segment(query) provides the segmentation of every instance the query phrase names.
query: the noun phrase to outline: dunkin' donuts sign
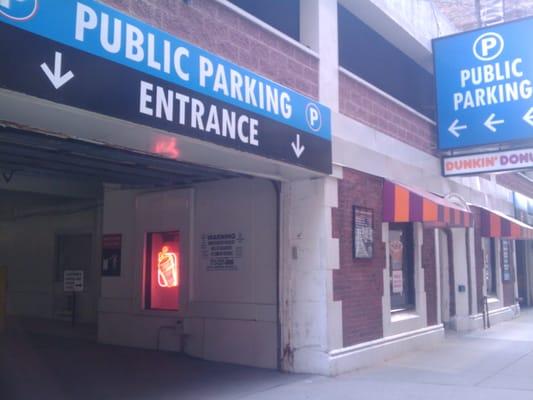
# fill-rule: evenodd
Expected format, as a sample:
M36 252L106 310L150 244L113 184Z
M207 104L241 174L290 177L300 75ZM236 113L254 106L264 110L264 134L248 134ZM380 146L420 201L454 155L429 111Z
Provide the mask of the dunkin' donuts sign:
M443 170L443 176L447 177L465 175L516 170L533 168L533 148L518 149L485 153L464 155L458 156L444 157L442 166Z

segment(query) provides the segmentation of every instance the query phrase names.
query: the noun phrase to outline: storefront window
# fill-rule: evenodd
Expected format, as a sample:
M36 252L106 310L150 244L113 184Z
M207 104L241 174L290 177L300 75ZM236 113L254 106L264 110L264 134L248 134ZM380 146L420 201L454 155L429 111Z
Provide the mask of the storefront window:
M397 311L415 308L414 271L413 242L413 233L412 224L404 223L402 224L390 224L389 229L390 278L391 286L391 311Z
M180 279L180 254L179 231L173 231L171 232L153 232L147 234L146 249L145 292L145 305L146 309L177 311L179 307Z

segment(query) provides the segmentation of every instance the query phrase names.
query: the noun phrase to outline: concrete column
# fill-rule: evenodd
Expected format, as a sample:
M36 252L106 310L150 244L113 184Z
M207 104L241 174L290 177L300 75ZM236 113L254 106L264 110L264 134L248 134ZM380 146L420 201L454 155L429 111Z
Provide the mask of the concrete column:
M450 298L449 275L450 261L449 263L448 241L446 233L440 229L438 230L439 242L440 270L440 280L441 284L439 301L441 321L442 323L449 324L450 320Z
M300 41L318 54L320 58L319 79L319 101L329 107L333 112L337 112L339 107L339 74L338 51L338 33L337 4L337 0L300 0Z
M435 275L436 279L436 285L437 307L437 324L441 324L442 322L441 291L442 291L441 274L442 265L441 260L441 252L442 250L440 246L440 229L434 229L434 237L435 259L436 271Z
M477 283L476 267L475 246L475 235L474 228L468 228L469 254L468 254L470 261L470 276L471 280L470 291L470 298L472 306L472 316L477 314L481 311L478 310Z
M281 331L282 367L284 371L329 374L329 351L342 347L342 314L341 303L333 301L332 271L339 267L339 248L338 239L332 239L331 207L337 207L337 180L333 177L319 179L296 181L282 184L282 221L280 285L280 309Z
M386 268L382 270L383 278L383 286L384 290L382 298L383 332L384 337L392 335L391 318L391 300L390 277L390 271L391 267L390 262L389 231L389 223L382 223L382 241L385 245L385 256Z
M453 258L453 265L455 286L454 290L455 294L456 313L455 320L455 326L458 331L469 330L469 304L468 281L468 272L466 237L466 229L462 228L452 228ZM459 289L464 287L464 291Z
M517 266L517 253L516 242L514 239L512 242L511 240L512 256L512 273L514 284L514 299L515 299L514 303L518 303L519 294L518 287Z
M427 297L425 289L425 278L422 263L423 230L423 224L417 221L414 225L414 241L415 247L414 252L415 274L415 295L416 311L421 317L424 326L427 326Z
M533 241L529 240L526 243L526 257L527 286L527 305L530 306L533 304L533 245Z

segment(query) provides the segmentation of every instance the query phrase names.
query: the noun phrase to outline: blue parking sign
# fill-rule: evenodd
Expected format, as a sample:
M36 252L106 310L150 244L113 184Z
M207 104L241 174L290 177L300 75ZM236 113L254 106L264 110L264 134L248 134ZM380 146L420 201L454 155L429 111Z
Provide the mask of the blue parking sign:
M533 47L530 42L533 35L533 17L498 25L433 40L437 104L438 138L439 149L445 150L504 143L533 141Z

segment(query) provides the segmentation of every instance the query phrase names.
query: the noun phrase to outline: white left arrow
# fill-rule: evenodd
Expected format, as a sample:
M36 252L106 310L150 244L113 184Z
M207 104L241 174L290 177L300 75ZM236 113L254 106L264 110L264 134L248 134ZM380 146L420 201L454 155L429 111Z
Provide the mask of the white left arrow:
M55 56L54 71L52 72L46 63L41 63L41 68L49 79L56 90L60 88L74 77L73 71L68 71L63 76L61 72L62 66L62 53L58 52L55 52Z
M448 130L451 134L457 138L461 137L459 131L465 129L467 129L467 125L459 125L459 120L457 119L455 119L449 127Z
M523 120L530 125L533 126L533 107L531 107L527 113L523 116Z
M305 148L305 146L301 145L300 142L300 135L298 134L297 133L296 142L297 143L291 142L291 145L295 154L297 158L300 158L301 154L304 152Z
M505 122L502 118L502 120L495 120L495 113L492 113L487 119L484 124L487 128L493 132L497 132L496 131L495 125L503 124Z

